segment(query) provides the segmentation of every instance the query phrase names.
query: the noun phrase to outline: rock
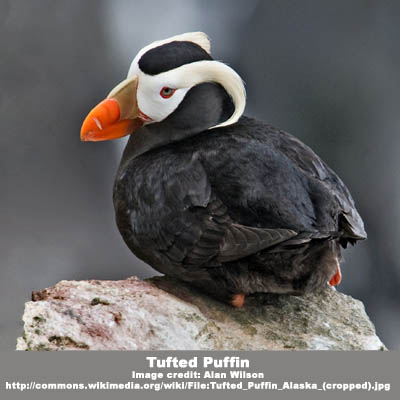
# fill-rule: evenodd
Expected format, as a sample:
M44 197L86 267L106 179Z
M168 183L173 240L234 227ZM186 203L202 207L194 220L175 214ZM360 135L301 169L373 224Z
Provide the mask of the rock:
M26 303L23 319L25 324L23 337L18 338L17 350L196 350L200 349L221 350L280 350L284 349L303 350L382 350L387 349L377 336L361 302L339 292L328 286L321 292L299 297L284 295L259 295L246 298L246 304L242 309L236 309L213 299L186 284L167 277L156 277L145 281L134 277L121 281L62 281L50 288L33 293L31 302Z

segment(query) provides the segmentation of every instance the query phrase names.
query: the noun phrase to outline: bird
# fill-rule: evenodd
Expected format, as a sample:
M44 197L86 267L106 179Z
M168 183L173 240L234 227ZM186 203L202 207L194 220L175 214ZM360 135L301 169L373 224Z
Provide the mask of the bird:
M209 38L204 32L189 32L151 43L140 50L131 63L127 77L112 90L107 97L91 110L83 122L80 134L81 141L98 141L115 139L129 135L115 178L113 193L116 223L124 241L134 254L157 271L191 285L214 298L238 308L243 307L246 297L258 293L273 293L299 296L325 287L338 285L341 280L341 248L367 238L362 219L348 189L336 173L309 147L294 136L266 123L244 115L246 96L244 82L234 69L211 56Z

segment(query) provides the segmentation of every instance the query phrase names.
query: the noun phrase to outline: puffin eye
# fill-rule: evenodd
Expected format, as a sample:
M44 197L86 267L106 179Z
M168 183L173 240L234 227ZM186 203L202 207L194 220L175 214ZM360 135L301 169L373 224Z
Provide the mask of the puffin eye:
M163 87L160 92L161 97L165 98L169 98L175 93L176 89L173 89L169 87Z

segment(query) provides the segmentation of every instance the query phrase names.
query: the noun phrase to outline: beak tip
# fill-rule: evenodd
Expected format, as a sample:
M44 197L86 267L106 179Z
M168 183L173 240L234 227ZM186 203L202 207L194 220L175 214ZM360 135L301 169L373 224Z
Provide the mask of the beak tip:
M86 142L87 140L87 136L89 132L88 132L81 130L80 135L80 139L82 142Z
M112 131L116 125L117 127L120 117L120 111L118 102L113 99L105 99L92 109L86 117L83 122L80 133L80 138L82 142L92 141L107 140L113 138L107 136L108 131ZM116 137L118 137L119 131L116 132Z

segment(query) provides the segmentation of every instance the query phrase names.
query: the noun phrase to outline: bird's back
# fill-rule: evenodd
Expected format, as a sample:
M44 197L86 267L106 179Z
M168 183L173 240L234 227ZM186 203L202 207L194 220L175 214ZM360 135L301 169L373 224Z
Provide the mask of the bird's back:
M339 245L365 238L363 224L348 190L338 176L308 147L292 136L253 119L243 117L232 126L205 131L187 139L154 149L135 158L126 157L117 177L114 190L114 202L119 229L127 244L136 255L163 273L172 274L200 286L208 287L216 296L224 285L229 293L265 291L284 293L299 293L319 287L336 272L340 255Z
M229 214L234 221L241 224L262 228L286 228L301 232L305 231L338 232L346 226L346 235L350 238L366 238L362 222L349 191L340 178L307 146L293 136L252 118L242 117L237 124L227 127L206 131L194 137L160 150L161 160L168 154L172 157L177 154L196 156L204 168L212 188L228 209Z

